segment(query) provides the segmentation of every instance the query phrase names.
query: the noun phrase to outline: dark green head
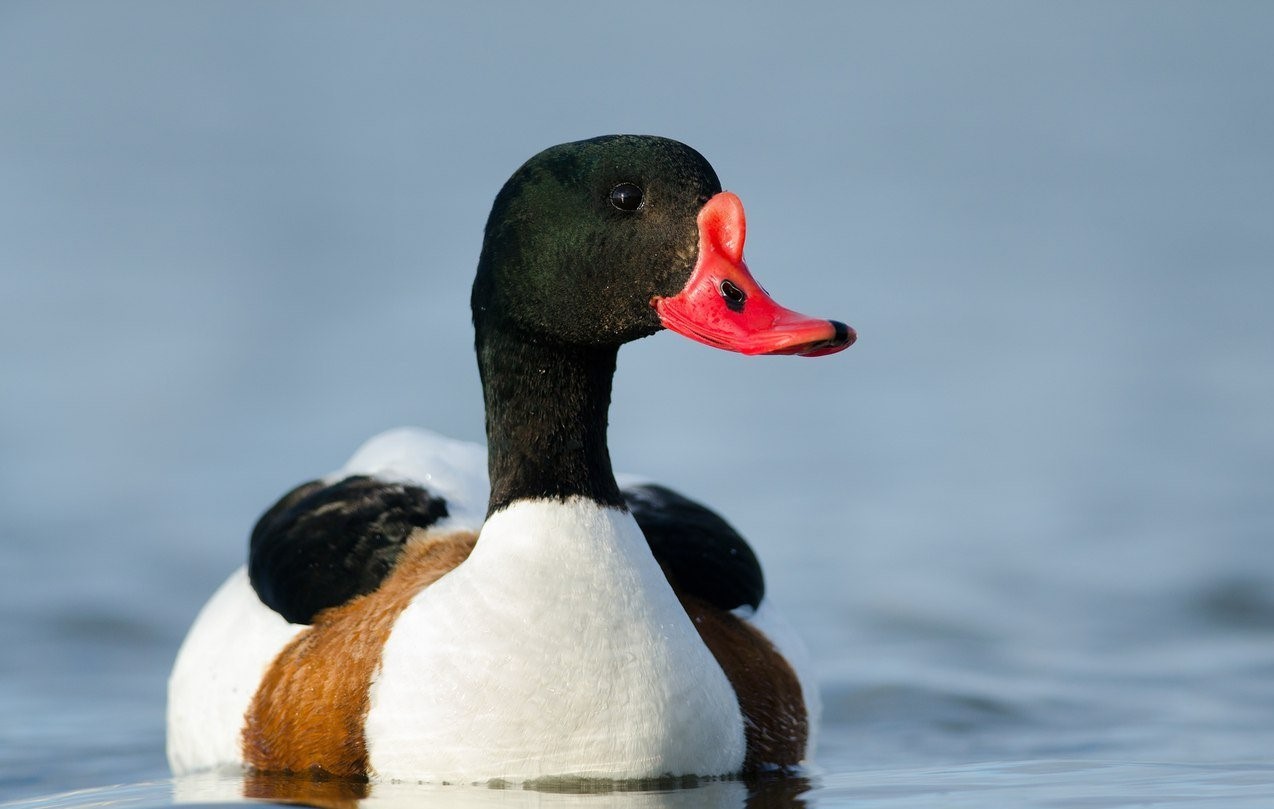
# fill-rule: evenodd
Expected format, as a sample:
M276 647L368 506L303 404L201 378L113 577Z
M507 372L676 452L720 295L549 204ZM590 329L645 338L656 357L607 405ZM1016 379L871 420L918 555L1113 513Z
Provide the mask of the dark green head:
M745 353L819 356L840 351L854 341L853 329L837 321L811 318L779 306L753 278L742 257L747 226L741 200L722 189L714 170L698 152L676 141L652 136L614 135L555 146L535 155L514 173L497 195L488 222L472 298L477 353L486 407L492 513L517 500L584 496L606 506L625 507L612 473L606 442L607 413L619 345L664 328L717 348Z
M614 346L656 332L662 324L650 301L656 296L672 296L684 287L695 265L698 248L697 214L708 199L722 190L715 171L697 151L679 142L655 136L613 135L554 146L535 155L514 173L496 197L488 222L471 303L479 342L490 328L513 333L524 341L583 346Z

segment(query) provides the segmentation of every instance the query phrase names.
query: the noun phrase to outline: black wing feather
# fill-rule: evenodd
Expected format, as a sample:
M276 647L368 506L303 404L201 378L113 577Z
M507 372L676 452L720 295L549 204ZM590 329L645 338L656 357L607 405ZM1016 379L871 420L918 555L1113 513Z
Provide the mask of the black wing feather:
M627 488L622 492L629 508L643 532L657 561L661 564L675 589L702 599L724 610L731 610L744 605L756 608L764 596L764 579L759 561L745 539L720 516L703 505L662 486L652 484Z
M448 515L445 500L416 485L386 482L365 476L352 476L328 485L316 480L301 485L284 496L258 520L250 540L248 568L250 581L259 598L291 623L310 624L318 612L375 590L395 564L409 535L417 528L426 528Z

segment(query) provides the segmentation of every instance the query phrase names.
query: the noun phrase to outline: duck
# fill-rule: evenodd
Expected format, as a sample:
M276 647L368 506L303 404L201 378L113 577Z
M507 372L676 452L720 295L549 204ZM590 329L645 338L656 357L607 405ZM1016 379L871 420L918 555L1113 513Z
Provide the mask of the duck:
M701 154L677 140L647 135L611 135L552 146L528 159L499 190L487 221L470 302L485 412L486 447L412 428L393 429L366 442L339 471L296 486L263 513L250 535L248 557L201 609L177 654L168 687L167 755L174 774L223 769L344 779L460 783L529 782L545 778L635 780L675 776L725 776L804 767L813 753L818 696L799 640L766 598L762 568L747 541L715 510L657 483L627 477L621 488L606 445L611 388L620 345L667 330L713 347L751 355L827 356L850 347L857 333L840 321L810 317L782 307L755 280L742 257L747 225L743 206Z

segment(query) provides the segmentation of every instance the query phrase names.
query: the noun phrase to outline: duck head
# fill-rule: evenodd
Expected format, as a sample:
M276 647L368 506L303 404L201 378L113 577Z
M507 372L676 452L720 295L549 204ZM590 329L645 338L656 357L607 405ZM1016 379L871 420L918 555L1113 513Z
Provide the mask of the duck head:
M491 329L530 342L579 347L617 346L665 328L709 345L746 354L825 355L845 349L856 340L854 331L841 322L804 316L778 305L752 277L742 257L747 225L741 200L723 190L712 166L694 149L673 140L652 136L612 135L551 147L531 158L513 174L497 196L488 221L471 303L480 345Z
M775 304L749 274L742 257L745 228L742 205L735 195L723 192L713 168L694 149L665 138L618 135L559 145L539 153L515 172L496 197L487 226L472 297L477 357L485 401L491 495L489 514L518 500L587 498L605 507L627 508L612 471L606 440L607 416L618 348L624 343L666 328L713 346L747 353L826 354L846 348L855 336L845 324L798 315Z

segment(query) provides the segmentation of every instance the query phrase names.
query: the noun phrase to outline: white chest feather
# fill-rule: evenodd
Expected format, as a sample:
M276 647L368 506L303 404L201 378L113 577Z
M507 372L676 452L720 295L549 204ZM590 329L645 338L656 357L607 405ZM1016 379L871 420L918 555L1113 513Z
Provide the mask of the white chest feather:
M378 777L429 780L481 781L494 778L529 779L549 774L629 779L686 773L713 774L737 771L744 756L743 723L733 689L670 589L631 515L579 499L561 502L518 502L487 520L473 554L462 565L422 592L399 618L383 653L381 670L373 684L366 733L372 769Z

